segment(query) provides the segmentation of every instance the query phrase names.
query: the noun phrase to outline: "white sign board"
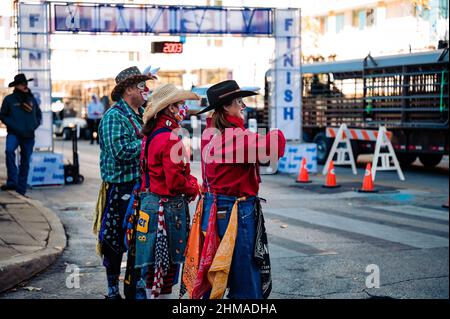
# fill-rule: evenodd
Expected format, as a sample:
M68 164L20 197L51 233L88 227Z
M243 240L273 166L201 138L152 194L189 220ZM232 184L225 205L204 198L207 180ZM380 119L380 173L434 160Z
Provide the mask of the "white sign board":
M28 185L32 186L55 185L63 185L65 180L64 179L64 169L63 156L62 154L46 152L33 152L30 162L30 168L28 178Z
M288 140L301 140L301 42L300 33L301 27L300 10L286 9L277 9L275 12L275 34L276 42L274 72L275 90L272 95L272 104L275 108L271 113L271 127L282 128L285 135Z
M299 173L300 168L303 158L307 159L306 160L306 167L310 173L317 173L317 144L313 143L304 143L300 144L286 144L285 155L279 160L278 167L278 171L285 173Z

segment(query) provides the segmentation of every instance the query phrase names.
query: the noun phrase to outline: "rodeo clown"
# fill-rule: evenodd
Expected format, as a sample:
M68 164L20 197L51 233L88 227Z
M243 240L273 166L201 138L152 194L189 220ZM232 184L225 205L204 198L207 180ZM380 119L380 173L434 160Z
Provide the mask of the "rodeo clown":
M198 266L198 271L191 295L193 299L205 298L216 299L224 297L225 291L229 287L228 299L260 299L269 297L272 284L267 239L258 191L260 182L259 164L268 161L274 163L284 154L285 140L283 133L279 130L271 130L266 136L253 133L244 128L244 110L246 106L242 98L258 94L256 92L241 90L236 81L228 80L214 85L207 90L209 105L198 114L214 110L211 119L211 129L205 130L201 139L209 141L202 151L202 171L207 192L203 196L203 212L201 219L202 250Z
M123 227L127 209L129 205L133 190L140 179L140 171L139 166L142 135L140 131L143 122L142 118L149 91L146 82L157 78L150 74L142 74L138 68L134 66L121 71L115 78L116 85L111 93L111 97L115 104L106 112L101 121L99 127L100 155L100 167L102 182L99 193L93 227L94 234L98 234L97 253L103 257L103 264L106 269L108 288L107 299L122 299L119 290L119 279L123 254L127 250L124 244L125 229ZM134 298L134 282L125 279L124 290L126 298ZM126 279L131 277L129 270L133 270L133 259L128 253Z
M155 89L144 115L143 137L141 152L141 162L142 178L140 192L140 208L136 231L136 254L135 267L141 271L141 277L137 285L136 299L152 299L169 297L172 292L172 286L176 284L180 275L180 266L184 261L184 255L189 228L189 216L188 203L196 199L199 189L196 178L190 174L190 166L186 151L177 133L181 123L186 116L188 111L185 101L201 99L198 95L189 91L179 90L172 84L166 84Z

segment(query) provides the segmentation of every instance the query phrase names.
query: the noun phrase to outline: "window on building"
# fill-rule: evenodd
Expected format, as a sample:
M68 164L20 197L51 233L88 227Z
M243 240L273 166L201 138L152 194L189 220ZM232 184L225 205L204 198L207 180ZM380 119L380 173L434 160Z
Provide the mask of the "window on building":
M317 22L319 27L319 31L321 34L325 34L328 30L328 21L327 17L323 16L324 17L319 17L317 18Z
M364 27L365 21L365 14L364 10L355 10L354 12L353 10L352 21L352 25L357 28L359 29L363 29Z
M360 30L364 29L364 28L366 24L366 14L364 10L362 10L358 12L358 27Z
M352 20L352 25L360 30L362 30L367 27L373 26L375 23L375 13L374 9L364 9L360 10L357 10L353 11Z
M412 1L413 5L413 10L415 18L416 17L420 17L426 20L429 20L430 16L430 8L429 1L427 0L414 0Z
M139 52L131 51L129 52L128 53L129 57L129 61L135 61L139 62L140 60L140 56Z
M345 15L343 14L337 14L336 17L336 33L343 31L345 24Z
M439 0L439 17L442 18L447 19L449 16L449 0Z

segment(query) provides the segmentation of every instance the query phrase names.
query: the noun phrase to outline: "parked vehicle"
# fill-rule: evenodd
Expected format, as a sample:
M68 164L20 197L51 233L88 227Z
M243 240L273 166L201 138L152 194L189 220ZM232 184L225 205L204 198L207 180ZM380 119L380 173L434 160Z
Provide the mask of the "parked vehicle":
M367 56L363 59L309 64L302 66L302 119L303 139L307 142L318 143L318 163L325 163L333 141L325 136L325 127L337 127L345 123L349 128L372 129L376 130L380 126L384 126L393 133L392 143L401 164L410 166L418 157L423 165L432 167L438 165L444 155L449 155L448 121L449 117L449 55L448 48L435 51L378 57ZM269 70L266 76L265 110L259 114L259 122L268 120L270 98L269 93L273 81ZM374 142L352 140L352 147L355 155L374 152Z
M55 135L59 137L63 137L64 140L71 140L71 128L78 126L79 128L78 138L89 139L89 131L86 119L75 117L69 117L62 120L54 120L53 126Z

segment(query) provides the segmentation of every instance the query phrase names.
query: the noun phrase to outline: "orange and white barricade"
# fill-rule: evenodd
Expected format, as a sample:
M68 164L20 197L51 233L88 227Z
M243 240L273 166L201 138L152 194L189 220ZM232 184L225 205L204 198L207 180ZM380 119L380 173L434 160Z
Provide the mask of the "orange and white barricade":
M335 154L338 155L333 165L346 165L350 164L352 168L353 174L356 175L357 173L355 161L350 141L350 133L346 125L347 124L342 124L339 129L335 130L335 129L330 130L327 128L327 137L335 138L334 142L331 149L322 173L326 175L330 164L333 159ZM340 143L344 143L344 147L339 147ZM331 136L328 136L329 132Z
M323 170L323 175L325 175L328 170L328 168L336 153L338 157L334 163L336 165L346 165L350 164L352 167L353 174L357 174L355 162L350 141L351 139L356 140L371 141L376 142L375 150L372 163L372 179L375 180L376 170L383 171L396 170L401 181L404 181L405 179L391 142L392 136L392 132L388 132L384 126L380 126L378 130L360 129L351 129L347 128L346 124L342 124L339 128L334 128L330 127L326 128L326 136L335 139L332 147ZM383 152L381 151L383 147L387 147L388 152ZM339 147L340 143L344 144L344 147ZM379 159L381 160L381 166L378 165Z

